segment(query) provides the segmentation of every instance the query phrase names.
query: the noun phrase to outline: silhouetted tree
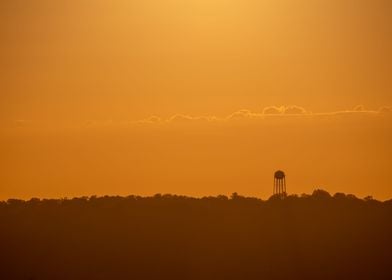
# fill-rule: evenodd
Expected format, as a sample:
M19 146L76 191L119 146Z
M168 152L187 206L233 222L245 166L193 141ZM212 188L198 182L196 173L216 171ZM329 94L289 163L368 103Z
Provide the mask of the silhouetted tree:
M266 201L260 199L241 196L235 193L229 198L225 196L196 198L166 194L158 194L152 197L129 196L125 197L97 196L68 199L32 199L28 201L13 199L0 203L0 279L106 279L208 279L302 279L392 279L390 264L392 257L392 200L382 202L369 198L359 199L354 196L337 193L332 197L325 190L315 190L312 195L291 195L284 198L273 196Z
M321 199L327 199L331 198L331 195L326 191L321 189L318 189L314 190L312 194L312 198Z

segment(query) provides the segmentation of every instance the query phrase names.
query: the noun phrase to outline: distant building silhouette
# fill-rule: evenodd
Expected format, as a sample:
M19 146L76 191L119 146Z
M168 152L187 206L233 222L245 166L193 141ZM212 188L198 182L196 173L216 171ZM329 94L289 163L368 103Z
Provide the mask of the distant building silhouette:
M284 172L280 170L279 170L275 172L274 177L274 186L273 193L274 195L278 195L281 197L285 197L286 195L286 177Z

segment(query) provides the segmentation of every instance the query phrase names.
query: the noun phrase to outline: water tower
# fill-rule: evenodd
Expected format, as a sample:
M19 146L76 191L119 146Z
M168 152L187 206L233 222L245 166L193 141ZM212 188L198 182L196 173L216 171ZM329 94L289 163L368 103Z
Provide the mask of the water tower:
M274 195L278 195L281 197L285 197L286 195L286 177L284 172L280 170L279 170L275 172L274 177L274 186L273 193Z

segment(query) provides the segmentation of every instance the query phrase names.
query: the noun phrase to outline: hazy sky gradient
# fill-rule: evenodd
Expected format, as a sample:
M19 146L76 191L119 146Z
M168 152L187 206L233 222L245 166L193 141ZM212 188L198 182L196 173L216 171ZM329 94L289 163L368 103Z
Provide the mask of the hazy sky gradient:
M389 180L391 161L391 116L386 113L360 113L326 116L286 117L265 120L217 123L199 122L166 125L158 124L137 126L129 124L155 115L167 120L175 114L225 117L242 108L261 114L265 106L297 104L314 113L351 110L359 104L369 111L392 105L392 16L392 2L388 0L315 0L290 1L286 0L167 0L124 1L82 0L5 0L0 3L0 94L1 156L0 199L12 196L69 196L85 194L174 192L196 195L237 192L265 196L270 194L270 178L276 168L286 169L289 176L289 192L309 191L319 185L333 191L347 191L363 195L370 194L383 198L392 196Z

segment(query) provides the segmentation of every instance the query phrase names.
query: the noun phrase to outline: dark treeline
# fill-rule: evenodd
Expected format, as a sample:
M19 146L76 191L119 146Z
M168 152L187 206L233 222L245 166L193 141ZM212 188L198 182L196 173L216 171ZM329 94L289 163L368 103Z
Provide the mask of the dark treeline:
M32 199L28 201L10 200L0 203L0 279L153 279L323 279L392 279L392 200L381 202L368 198L361 200L352 195L336 194L332 197L325 191L317 190L312 195L290 196L282 200L274 196L266 201L237 195L200 198L166 195L157 195L153 197L97 197L51 200Z

